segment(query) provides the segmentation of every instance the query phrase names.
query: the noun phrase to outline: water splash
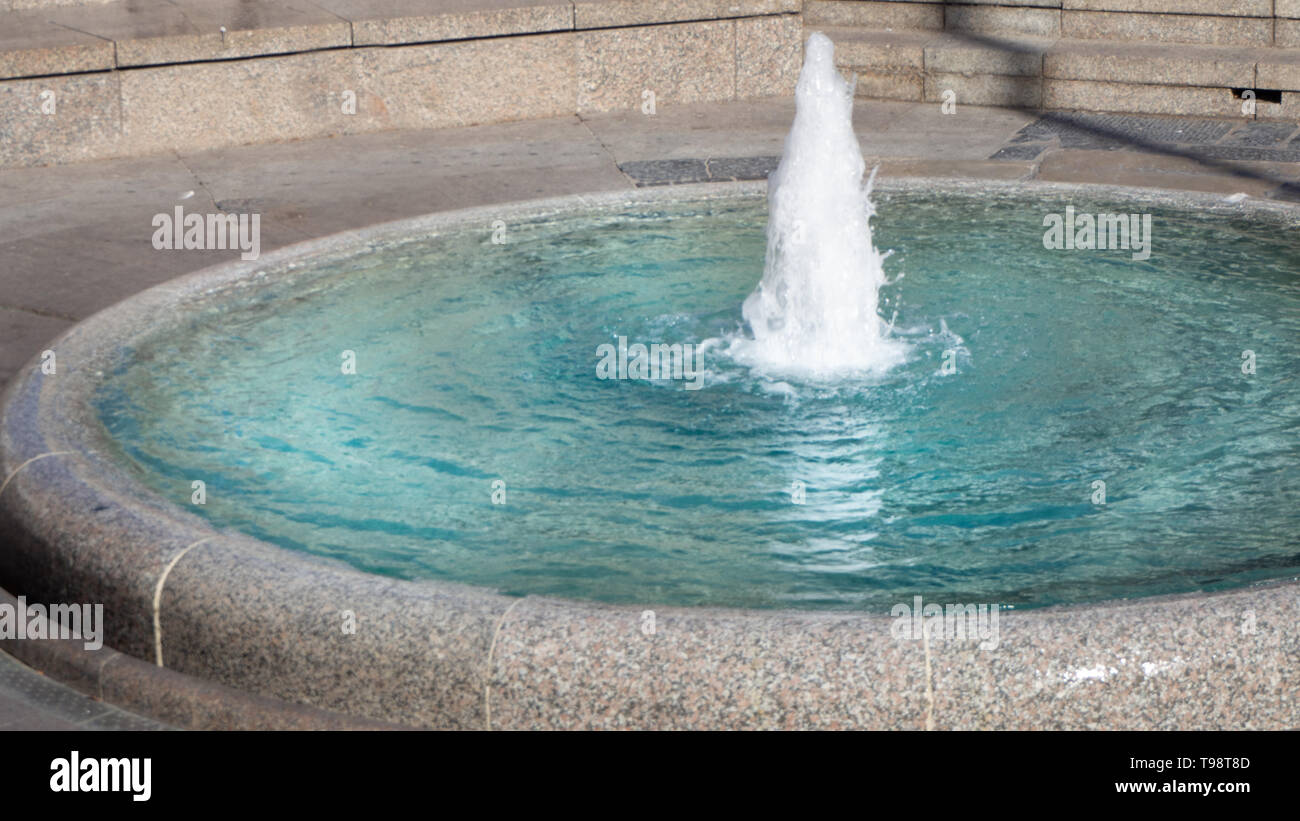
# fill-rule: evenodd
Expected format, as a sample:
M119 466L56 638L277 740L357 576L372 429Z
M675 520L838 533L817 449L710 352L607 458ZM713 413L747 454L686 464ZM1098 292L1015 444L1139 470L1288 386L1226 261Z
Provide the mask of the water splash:
M736 360L762 373L820 378L862 375L886 370L904 359L905 344L890 338L884 322L878 315L878 290L885 281L882 256L873 245L869 221L875 212L869 197L874 176L863 184L864 161L852 123L853 87L835 70L833 44L824 34L814 33L807 40L803 65L796 89L796 114L778 167L769 178L767 244L764 275L755 291L744 302L743 315L753 336L729 339L728 353Z

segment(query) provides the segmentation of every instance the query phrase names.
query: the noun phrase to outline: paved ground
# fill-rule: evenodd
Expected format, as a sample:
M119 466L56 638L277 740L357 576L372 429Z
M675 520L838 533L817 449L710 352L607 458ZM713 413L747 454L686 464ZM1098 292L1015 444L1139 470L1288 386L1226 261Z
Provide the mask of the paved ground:
M0 653L0 731L21 730L154 730L169 729L164 725L89 698L27 667L5 653Z
M150 286L213 263L235 259L239 251L157 251L151 246L153 216L183 206L187 212L236 211L261 213L262 251L336 231L442 210L577 193L706 179L763 178L779 155L795 109L791 100L662 107L653 118L637 112L434 131L396 132L47 168L0 170L0 386L70 324ZM937 104L860 102L854 115L865 156L881 162L882 175L1030 179L1151 186L1300 200L1300 130L1293 124L1102 116L1040 118L1035 112L962 106L945 115ZM0 653L0 729L147 725L63 688Z

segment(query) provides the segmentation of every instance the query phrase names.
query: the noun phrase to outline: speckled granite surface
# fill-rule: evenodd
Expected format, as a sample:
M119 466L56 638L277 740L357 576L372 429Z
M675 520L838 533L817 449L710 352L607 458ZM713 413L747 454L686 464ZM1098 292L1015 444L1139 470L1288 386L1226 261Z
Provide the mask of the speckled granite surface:
M46 15L6 15L21 26L0 32L0 129L10 137L0 143L0 166L29 166L411 128L441 128L623 110L655 111L659 106L791 95L801 61L803 32L797 14L782 12L787 2L752 2L743 7L760 16L736 18L705 7L688 15L685 4L590 4L613 22L576 30L572 6L511 0L486 7L476 2L424 10L404 0L387 6L329 1L345 20L312 5L310 14L275 5L240 26L219 27L222 16L195 17L168 0L142 0L144 10L118 5L84 12L76 31ZM678 23L634 24L639 9Z

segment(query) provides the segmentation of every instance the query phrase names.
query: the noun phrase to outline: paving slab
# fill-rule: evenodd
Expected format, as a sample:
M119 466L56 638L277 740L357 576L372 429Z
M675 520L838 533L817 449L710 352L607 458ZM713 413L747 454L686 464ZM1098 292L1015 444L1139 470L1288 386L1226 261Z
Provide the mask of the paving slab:
M1244 193L1254 196L1265 196L1279 187L1279 182L1245 175L1245 168L1236 173L1225 170L1210 174L1202 163L1192 158L1119 151L1063 150L1048 155L1041 161L1037 179L1061 182L1080 182L1199 191L1229 195Z
M300 143L248 146L187 154L182 157L214 201L239 210L254 210L298 231L305 238L436 211L632 186L598 139L576 116L546 120L443 130L438 132L406 131L351 136Z
M136 715L88 697L27 667L6 653L0 651L0 731L37 730L164 730L170 728L159 722Z
M4 384L35 354L46 349L46 344L74 324L70 318L53 317L0 306L0 385Z
M654 159L685 159L780 155L794 114L793 100L777 99L730 105L706 104L673 107L648 118L638 112L621 112L583 117L618 162ZM858 100L854 107L854 125L865 156L933 157L962 160L985 160L1022 126L1035 119L1036 114L959 104L953 114L944 114L939 103L920 105L903 102Z
M1296 123L1187 118L1153 117L1130 115L1070 114L1049 113L1021 129L1006 145L990 158L999 160L1032 159L1052 147L1101 151L1122 151L1163 154L1198 161L1202 170L1212 175L1240 176L1243 164L1254 163L1268 169L1267 177L1272 180L1290 179L1285 170L1300 162L1300 147L1290 140L1299 128ZM1283 169L1281 174L1273 173L1274 168Z
M621 164L620 169L640 187L708 182L727 182L765 180L779 164L780 156L772 156L671 160L636 161Z
M1279 122L1251 121L1242 124L1236 128L1220 142L1224 145L1233 145L1271 147L1285 147L1290 139L1300 128L1297 123Z
M583 122L618 162L653 159L706 158L713 156L756 156L780 154L794 114L794 101L787 98L752 102L739 105L696 104L660 107L652 117L637 111L629 111L582 115Z
M1160 144L1212 144L1234 130L1236 124L1229 120L1162 117L1150 117L1138 115L1050 113L1038 119L1017 133L1021 136L1049 138L1056 137L1062 146L1068 148L1108 149L1138 148Z
M40 76L54 73L107 70L114 66L114 50L112 42L50 21L47 15L40 12L17 12L5 14L0 31L0 79Z
M150 215L166 208L189 192L202 198L203 192L194 175L179 158L173 155L161 155L147 158L47 167L0 169L0 246L8 242L102 222L114 214Z
M962 103L959 98L951 113L946 113L940 101L918 104L884 102L855 105L855 126L865 154L883 157L931 158L949 160L985 160L1023 126L1036 118L1036 113L1009 108L987 107Z
M122 299L126 295L160 283L199 267L238 257L238 251L159 251L151 246L153 213L170 213L179 200L147 213L120 212L100 215L101 221L0 243L0 301L11 307L53 316L81 319Z

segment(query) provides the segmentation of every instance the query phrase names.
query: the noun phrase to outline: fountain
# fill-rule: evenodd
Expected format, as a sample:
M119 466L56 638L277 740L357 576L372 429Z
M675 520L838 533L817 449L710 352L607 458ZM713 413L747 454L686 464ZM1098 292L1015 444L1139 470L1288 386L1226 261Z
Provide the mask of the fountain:
M435 727L927 727L925 688L933 678L935 727L1296 727L1300 709L1284 681L1292 668L1300 499L1296 457L1299 217L1289 204L1043 184L892 180L879 186L880 218L850 124L852 88L834 72L830 41L812 36L785 155L769 184L673 186L436 214L321 239L171 280L81 322L57 340L58 374L34 361L11 381L0 407L0 582L34 601L102 603L104 645L122 657L89 659L88 681L112 684L179 671L252 694L362 717ZM1149 213L1160 240L1153 254L1044 247L1043 213ZM705 381L645 378L619 355L625 341L662 353L707 338L726 349ZM939 604L1006 620L990 641L928 640L920 624ZM885 278L872 233L893 250L909 299L887 326L879 315ZM592 351L617 339L609 363L593 372ZM508 223L511 242L491 246L487 226ZM214 712L206 689L194 721ZM733 335L740 303L748 331ZM1208 696L1185 711L1189 692Z
M903 359L904 345L890 338L878 313L878 291L885 282L883 256L874 248L869 221L875 212L870 195L876 172L863 184L864 161L852 124L853 84L845 81L835 68L833 42L820 32L809 36L796 92L796 115L779 166L769 178L767 244L764 274L760 284L744 302L743 313L753 337L732 337L728 351L734 358L765 373L831 378L884 370Z

